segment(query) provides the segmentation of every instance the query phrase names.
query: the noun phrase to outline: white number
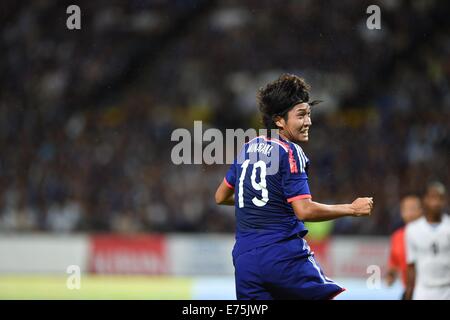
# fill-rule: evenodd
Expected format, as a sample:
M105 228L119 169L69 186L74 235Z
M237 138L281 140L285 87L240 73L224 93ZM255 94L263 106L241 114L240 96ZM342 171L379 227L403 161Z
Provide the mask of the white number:
M253 197L252 201L255 206L261 207L267 204L268 200L269 202L266 180L266 163L263 161L259 161L254 164L251 176L251 180L252 186L255 190L262 192L262 199L258 199L257 197ZM238 198L239 208L244 208L243 189L243 183L250 160L248 159L243 162L241 175L239 181L239 187ZM256 172L257 168L260 168L260 180L258 184L256 181Z
M239 181L239 189L238 196L239 208L243 208L244 207L243 190L243 181L245 177L246 171L250 161L249 159L248 159L244 161L241 167L242 167L242 172Z

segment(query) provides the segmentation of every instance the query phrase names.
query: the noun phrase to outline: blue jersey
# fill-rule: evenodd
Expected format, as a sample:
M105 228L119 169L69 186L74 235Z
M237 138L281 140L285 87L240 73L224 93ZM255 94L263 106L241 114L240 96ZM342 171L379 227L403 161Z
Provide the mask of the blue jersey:
M295 215L290 203L296 199L311 198L307 174L309 160L299 145L283 139L268 138L264 136L259 136L250 141L243 146L238 156L229 169L225 177L226 184L235 191L236 233L236 242L233 252L233 256L237 256L242 253L255 248L275 243L291 237L297 234L302 237L307 233L305 226Z

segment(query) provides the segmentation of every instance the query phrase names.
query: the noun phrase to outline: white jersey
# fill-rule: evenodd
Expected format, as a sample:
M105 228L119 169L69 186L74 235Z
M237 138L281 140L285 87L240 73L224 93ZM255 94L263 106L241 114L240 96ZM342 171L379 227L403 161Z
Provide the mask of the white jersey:
M414 294L414 299L450 299L450 219L447 214L443 214L441 222L436 224L431 224L426 221L425 216L407 225L406 230L406 258L408 264L414 263L416 270L416 278Z

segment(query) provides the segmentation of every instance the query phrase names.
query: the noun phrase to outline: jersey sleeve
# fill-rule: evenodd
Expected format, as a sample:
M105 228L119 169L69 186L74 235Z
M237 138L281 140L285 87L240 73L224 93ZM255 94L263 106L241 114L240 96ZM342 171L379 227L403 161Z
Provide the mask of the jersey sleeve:
M280 163L282 178L282 185L284 196L289 203L295 200L303 199L312 197L310 191L308 183L308 177L306 171L306 167L309 161L304 154L300 147L294 146L293 148L289 148L287 153L282 154Z
M414 242L412 231L410 225L407 225L405 233L406 249L406 260L407 264L411 264L416 262L417 256L417 250L416 246Z
M225 176L224 179L225 184L231 189L233 189L235 188L236 178L236 160L230 167Z
M396 235L395 233L391 236L390 243L390 251L388 263L388 267L391 268L398 268L399 265L396 254L395 255L396 243Z

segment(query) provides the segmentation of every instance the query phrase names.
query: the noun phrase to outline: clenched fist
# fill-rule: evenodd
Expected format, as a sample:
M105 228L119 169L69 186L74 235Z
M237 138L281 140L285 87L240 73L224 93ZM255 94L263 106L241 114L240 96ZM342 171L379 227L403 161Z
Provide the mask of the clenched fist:
M352 202L351 206L350 206L353 212L354 216L366 216L370 215L373 207L373 198L371 197L365 197L361 198L358 198Z

